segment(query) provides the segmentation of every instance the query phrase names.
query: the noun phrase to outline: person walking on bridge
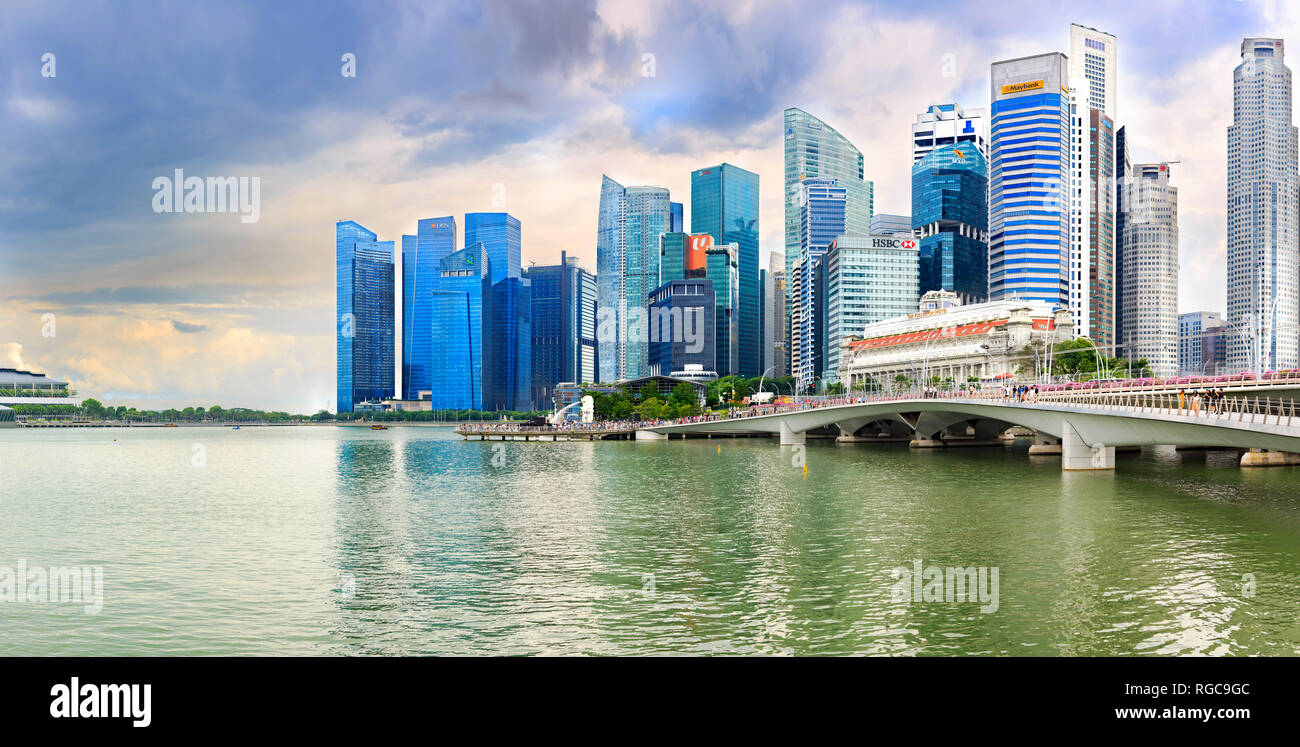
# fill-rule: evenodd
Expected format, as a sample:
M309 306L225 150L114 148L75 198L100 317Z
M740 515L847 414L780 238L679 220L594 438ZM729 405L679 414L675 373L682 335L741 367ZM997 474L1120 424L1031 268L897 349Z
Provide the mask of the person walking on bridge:
M1186 403L1186 394L1184 389L1180 389L1178 393L1178 408L1181 413L1185 409Z

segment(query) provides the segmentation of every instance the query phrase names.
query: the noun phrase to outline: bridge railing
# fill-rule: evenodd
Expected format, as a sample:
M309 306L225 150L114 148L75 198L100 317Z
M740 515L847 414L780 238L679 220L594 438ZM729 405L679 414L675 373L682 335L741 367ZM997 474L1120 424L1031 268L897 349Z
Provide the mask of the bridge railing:
M1268 397L1214 397L1197 394L1174 394L1149 392L1087 393L1053 393L1039 397L1041 402L1112 411L1123 410L1162 415L1204 418L1210 420L1294 426L1299 424L1296 400Z

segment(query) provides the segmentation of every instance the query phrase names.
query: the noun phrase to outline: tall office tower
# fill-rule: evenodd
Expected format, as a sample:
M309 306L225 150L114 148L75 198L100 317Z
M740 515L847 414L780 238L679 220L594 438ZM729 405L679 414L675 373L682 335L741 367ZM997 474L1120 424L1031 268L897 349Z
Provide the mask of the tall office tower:
M1224 363L1224 336L1225 322L1221 315L1215 312L1192 312L1178 315L1178 372L1183 375L1217 375Z
M1045 301L1066 308L1069 300L1069 150L1071 133L1070 106L1066 90L1067 58L1059 52L992 63L989 214L989 300L1013 297Z
M800 327L798 331L800 368L793 372L801 388L807 387L824 372L824 358L818 353L825 349L824 317L818 314L818 309L824 309L824 301L816 292L816 280L821 259L837 237L847 233L848 190L832 178L811 178L803 180L800 216L800 254L801 272L799 277Z
M801 283L792 281L788 283L788 296L791 300L792 310L790 317L790 327L788 335L790 367L786 374L795 377L797 384L799 381L799 372L804 370L805 362L802 355L804 347L802 338L804 333L803 302L801 295ZM804 264L801 259L793 266L791 270L795 279L802 277L804 273Z
M670 281L651 292L649 299L649 364L651 376L669 376L691 365L700 366L702 371L714 372L716 347L714 336L716 329L714 316L716 308L712 283L704 279L680 279Z
M1117 286L1115 282L1115 140L1117 43L1113 35L1073 23L1070 30L1071 47L1068 91L1071 108L1071 137L1069 150L1071 174L1069 193L1070 217L1070 275L1069 304L1076 334L1091 338L1104 352L1113 353L1119 341L1115 334Z
M465 218L465 245L470 246L482 243L491 261L492 313L489 323L489 342L492 347L493 368L489 369L484 404L487 409L526 411L531 409L531 337L530 326L531 310L529 282L522 277L520 220L506 213L466 213Z
M912 234L912 216L906 215L877 213L873 215L869 222L869 234Z
M759 236L759 175L724 162L717 166L699 169L691 172L691 234L711 234L717 244L735 244L739 247L738 258L740 294L737 322L739 343L738 368L734 373L747 377L758 376L763 371Z
M764 267L760 272L760 287L761 343L761 354L760 365L763 373L770 376L773 363L773 337L775 329L772 314L774 307L772 294L774 286L772 273Z
M524 274L530 283L531 303L532 410L552 409L554 389L560 383L591 383L595 381L595 365L596 347L595 333L596 285L595 276L581 267L576 258L569 257L562 251L559 265L525 267Z
M598 315L597 323L599 376L601 382L610 383L621 380L640 378L648 375L647 310L649 293L659 286L659 237L672 227L669 191L665 188L649 186L626 187L603 175L598 220L597 249Z
M890 234L864 236L848 235L837 237L823 259L826 264L826 294L825 377L828 381L843 380L839 375L843 342L846 337L861 334L865 325L909 314L916 310L919 297L919 244L917 240Z
M395 250L393 241L377 241L375 234L353 220L336 222L336 336L337 412L352 412L357 403L393 397L395 390L395 319L394 294Z
M1126 197L1126 189L1132 180L1132 167L1127 135L1125 127L1120 127L1116 130L1115 143L1115 233L1115 287L1119 296L1124 285L1124 267L1125 249L1124 245L1125 223L1125 213L1123 208ZM1115 337L1118 356L1128 358L1127 354L1122 348L1125 338L1124 315L1117 309L1115 316Z
M1234 103L1233 124L1228 127L1227 211L1227 276L1228 368L1233 369L1273 370L1299 367L1297 340L1300 303L1296 281L1300 272L1300 241L1297 222L1297 204L1300 200L1297 169L1297 128L1291 124L1292 102L1291 70L1284 64L1284 45L1282 39L1244 38L1241 47L1242 62L1233 70Z
M1124 286L1120 290L1120 307L1125 333L1123 348L1130 361L1146 359L1157 376L1172 376L1178 371L1178 270L1179 266L1177 188L1170 186L1168 163L1133 165L1135 177L1125 189L1125 235L1123 243L1125 254Z
M945 290L957 293L963 304L987 302L988 286L988 162L978 148L971 144L944 144L932 150L912 166L912 227L920 242L919 295L931 290Z
M423 393L431 391L433 340L431 332L432 292L438 288L441 259L456 251L457 226L454 217L421 219L417 225L417 235L402 235L403 280L402 391L402 397L409 400L420 399Z
M801 218L800 183L807 178L835 178L848 194L846 217L847 232L865 235L870 229L869 223L874 210L872 182L866 180L863 154L842 135L819 119L796 107L784 111L784 185L785 219L784 267L787 284L784 313L787 328L794 334L789 321L793 314L791 287L794 279L793 266L799 257L801 243L800 222Z
M495 365L490 341L493 293L491 259L484 245L476 243L443 258L440 262L439 288L432 292L432 332L435 342L433 357L431 400L433 409L493 409L487 390L491 387L491 373Z
M913 162L917 162L935 148L951 144L973 144L987 160L988 151L987 134L987 119L983 109L964 110L958 103L930 105L926 112L918 114L912 126Z
M784 312L784 300L786 296L786 278L784 269L775 269L772 273L773 287L771 300L772 304L770 315L772 322L772 371L770 375L777 379L788 375L789 355L788 345L789 335ZM773 268L779 268L781 264L773 264Z
M656 291L674 281L690 279L707 279L711 281L716 311L710 315L717 330L711 337L716 347L711 369L721 376L737 374L739 352L739 337L738 318L739 296L738 247L734 244L715 244L711 234L666 233L660 237L660 284Z
M669 232L684 232L684 208L682 203L678 202L670 202L670 219Z

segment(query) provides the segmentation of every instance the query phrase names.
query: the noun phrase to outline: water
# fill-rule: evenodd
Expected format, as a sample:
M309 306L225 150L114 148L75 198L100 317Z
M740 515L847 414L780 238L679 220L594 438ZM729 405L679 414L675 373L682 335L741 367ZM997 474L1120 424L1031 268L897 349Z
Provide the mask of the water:
M1092 655L1300 653L1300 468L1241 471L1230 453L1179 454L1168 448L1120 459L1116 473L1061 473L1058 459L1027 457L1025 447L911 453L904 447L809 442L806 476L793 461L797 452L763 440L535 443L464 442L445 429L396 427L382 432L336 427L247 428L236 431L209 428L0 430L0 566L103 566L104 604L98 615L70 603L0 603L0 653L11 655L624 654L751 654ZM978 603L907 603L893 598L891 570L921 559L927 565L997 567L999 609L982 615ZM1253 573L1254 594L1242 581Z

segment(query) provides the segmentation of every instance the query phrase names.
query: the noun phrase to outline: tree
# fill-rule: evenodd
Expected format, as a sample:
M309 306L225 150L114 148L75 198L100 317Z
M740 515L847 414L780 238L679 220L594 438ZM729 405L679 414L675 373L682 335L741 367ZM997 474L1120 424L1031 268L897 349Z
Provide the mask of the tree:
M100 418L104 413L104 406L97 400L93 398L89 398L84 400L81 406L84 413L91 417Z
M693 404L697 399L694 386L686 382L681 382L675 386L669 398L670 402L678 406L685 404Z

